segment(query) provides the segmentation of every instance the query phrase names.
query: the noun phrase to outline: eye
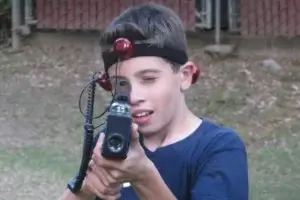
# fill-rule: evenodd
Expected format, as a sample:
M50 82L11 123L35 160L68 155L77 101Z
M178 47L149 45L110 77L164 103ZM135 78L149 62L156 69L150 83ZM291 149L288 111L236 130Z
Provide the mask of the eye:
M156 81L157 77L152 77L148 76L146 77L142 77L142 81L145 83L151 83Z
M118 84L120 86L125 86L129 84L128 81L129 80L127 80L122 77L114 77L109 79L112 85L114 85Z
M120 81L119 85L120 83L120 86L124 86L128 85L128 82L126 81Z

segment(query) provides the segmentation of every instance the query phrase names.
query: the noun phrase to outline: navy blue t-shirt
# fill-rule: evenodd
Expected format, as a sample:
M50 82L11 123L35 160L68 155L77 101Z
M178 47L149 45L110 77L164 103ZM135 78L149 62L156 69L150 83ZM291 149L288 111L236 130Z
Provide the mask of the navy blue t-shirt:
M146 153L149 158L155 165L161 176L172 192L176 196L178 200L248 200L248 176L247 155L245 146L243 142L236 132L229 128L218 125L207 119L203 119L202 124L198 127L196 131L186 138L182 140L164 147L159 148L154 152L149 151L145 146L144 148ZM121 200L139 200L132 187L123 187L121 195Z

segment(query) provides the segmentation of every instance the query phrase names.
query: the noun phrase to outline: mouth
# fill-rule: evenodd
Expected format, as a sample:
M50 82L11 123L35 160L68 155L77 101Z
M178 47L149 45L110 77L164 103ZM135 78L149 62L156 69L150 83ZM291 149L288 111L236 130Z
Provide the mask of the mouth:
M132 114L132 115L134 122L140 124L149 122L150 118L154 112L152 111L145 111L141 112L137 112Z

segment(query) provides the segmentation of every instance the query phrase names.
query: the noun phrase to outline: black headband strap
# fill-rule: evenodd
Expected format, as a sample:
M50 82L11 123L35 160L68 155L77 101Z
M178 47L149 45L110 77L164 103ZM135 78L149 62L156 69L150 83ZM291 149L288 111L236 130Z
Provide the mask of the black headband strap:
M184 51L175 49L174 48L164 47L159 47L154 45L142 43L140 44L134 44L132 53L130 56L130 58L138 57L143 56L154 56L161 57L179 64L184 64L188 61L188 57L186 53ZM116 63L120 60L122 60L120 55L113 51L106 51L102 53L102 54L105 70L106 70L111 66Z

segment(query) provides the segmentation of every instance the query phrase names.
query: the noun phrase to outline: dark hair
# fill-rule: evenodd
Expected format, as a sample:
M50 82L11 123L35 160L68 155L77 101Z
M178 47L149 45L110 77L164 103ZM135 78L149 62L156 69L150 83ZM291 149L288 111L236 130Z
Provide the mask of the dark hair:
M100 40L100 45L104 48L111 46L116 39L120 37L124 37L134 41L137 41L141 43L148 43L159 46L166 46L171 48L178 49L184 51L187 55L187 44L185 32L184 28L180 19L178 15L174 11L169 8L162 5L150 2L150 3L141 4L127 9L117 17L113 20L104 32ZM171 62L171 64L175 64Z

